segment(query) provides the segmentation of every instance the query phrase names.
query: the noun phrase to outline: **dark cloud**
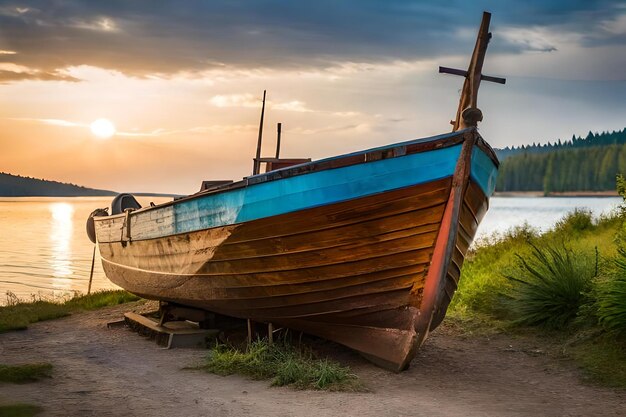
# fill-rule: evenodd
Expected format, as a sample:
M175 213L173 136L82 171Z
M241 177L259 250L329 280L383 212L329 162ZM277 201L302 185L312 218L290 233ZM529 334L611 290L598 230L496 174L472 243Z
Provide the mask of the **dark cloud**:
M32 72L17 72L4 70L0 70L0 84L4 84L17 81L29 80L52 81L60 81L77 82L81 80L65 74L61 74L55 71L51 72L40 71Z
M265 0L255 1L228 0L200 1L146 1L31 0L18 2L0 0L0 49L16 51L15 55L0 56L1 61L15 63L32 69L31 74L58 74L59 69L82 64L118 70L136 76L203 70L227 65L242 68L275 67L287 68L322 67L341 60L372 62L399 59L417 59L446 54L467 53L474 41L471 37L459 39L460 30L476 30L483 8L494 12L493 30L506 25L523 26L541 25L583 30L590 21L600 22L615 15L615 1L546 1L542 0L469 2L458 0L444 2L434 1L319 0L310 2ZM527 48L523 42L512 42L495 37L493 50L498 51L521 51ZM547 46L546 51L554 50L554 46Z

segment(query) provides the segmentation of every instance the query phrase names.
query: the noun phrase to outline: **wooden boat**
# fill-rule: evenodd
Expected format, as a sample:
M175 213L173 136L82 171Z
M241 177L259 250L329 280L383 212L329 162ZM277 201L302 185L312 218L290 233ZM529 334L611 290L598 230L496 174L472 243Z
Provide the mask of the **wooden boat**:
M465 254L488 207L488 198L494 191L498 160L475 126L481 116L475 105L488 34L489 15L485 14L468 72L442 68L442 72L462 72L466 79L453 132L286 167L231 182L205 183L201 192L167 203L94 218L95 231L105 273L113 283L143 297L202 309L225 315L289 327L332 340L354 349L376 363L397 371L405 369L430 331L440 324L458 283Z

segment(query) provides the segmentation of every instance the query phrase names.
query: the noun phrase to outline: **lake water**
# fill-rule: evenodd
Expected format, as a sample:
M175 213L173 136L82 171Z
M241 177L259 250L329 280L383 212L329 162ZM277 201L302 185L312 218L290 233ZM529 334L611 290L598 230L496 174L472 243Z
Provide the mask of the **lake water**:
M94 244L89 241L85 232L85 222L90 212L99 207L108 207L112 197L48 198L0 198L0 305L5 303L5 295L8 290L24 300L32 296L55 297L64 297L87 292ZM588 208L596 215L610 212L621 202L621 198L535 198L493 197L490 202L490 208L479 229L477 238L504 231L527 222L532 226L545 231L567 213L577 208ZM96 256L92 290L116 288L104 275L99 257L96 250ZM148 205L151 200L157 204L170 200L162 197L138 197L141 205Z

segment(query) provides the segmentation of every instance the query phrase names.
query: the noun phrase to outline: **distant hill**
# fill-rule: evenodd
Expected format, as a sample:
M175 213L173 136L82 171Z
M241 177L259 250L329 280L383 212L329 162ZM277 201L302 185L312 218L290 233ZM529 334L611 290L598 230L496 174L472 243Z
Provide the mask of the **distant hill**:
M88 188L72 184L20 176L1 172L0 175L0 197L46 196L64 197L85 196L110 196L118 194L113 191Z
M626 128L621 131L595 133L589 132L586 138L574 137L565 143L560 140L552 143L501 149L497 150L501 163L496 191L541 191L545 193L560 192L604 191L615 190L616 184L615 179L617 174L626 175Z

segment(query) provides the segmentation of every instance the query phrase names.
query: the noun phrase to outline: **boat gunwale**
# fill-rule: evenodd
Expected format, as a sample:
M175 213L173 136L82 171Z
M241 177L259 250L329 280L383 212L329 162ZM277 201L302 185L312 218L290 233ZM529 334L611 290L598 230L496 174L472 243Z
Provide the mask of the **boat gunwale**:
M499 161L491 146L482 138L475 127L465 129L445 134L395 143L390 145L383 146L308 162L301 164L243 178L242 180L196 193L157 205L145 207L132 211L132 215L162 208L203 197L222 193L249 186L307 174L341 168L384 159L390 159L423 152L442 149L461 144L471 136L476 139L476 144L499 168ZM112 220L125 217L125 212L108 216L94 217L95 221ZM363 157L358 161L351 161L357 157ZM399 152L395 151L404 148Z
M202 229L173 233L168 235L145 238L133 238L130 242L144 242L153 241L166 238L184 236L193 233L218 229L228 227L237 227L244 224L264 220L276 218L276 217L308 210L316 209L321 206L316 206L292 212L274 215L258 219L218 226L214 226ZM445 199L440 202L430 203L418 208L407 208L389 215L383 215L371 218L366 222L379 220L385 217L392 217L413 212L433 209L440 205L445 207L447 200ZM269 239L289 237L305 234L312 232L328 231L334 229L355 224L355 222L346 222L348 223L335 224L301 232L278 234L269 237ZM442 183L449 182L444 187L429 191L428 194L444 191L448 196L451 188L452 175L435 180ZM382 194L383 192L341 201L333 204L339 204L354 201L358 199L372 197ZM232 244L256 242L268 239L268 237L261 237L257 238L242 240ZM423 184L418 184L395 189L394 191L406 190ZM106 244L120 243L122 240L114 240L110 241L98 241L99 243ZM101 220L110 219L115 216L103 216ZM404 197L403 200L413 198L411 197ZM115 217L123 217L123 215L117 216ZM226 243L226 245L231 245L231 243Z

